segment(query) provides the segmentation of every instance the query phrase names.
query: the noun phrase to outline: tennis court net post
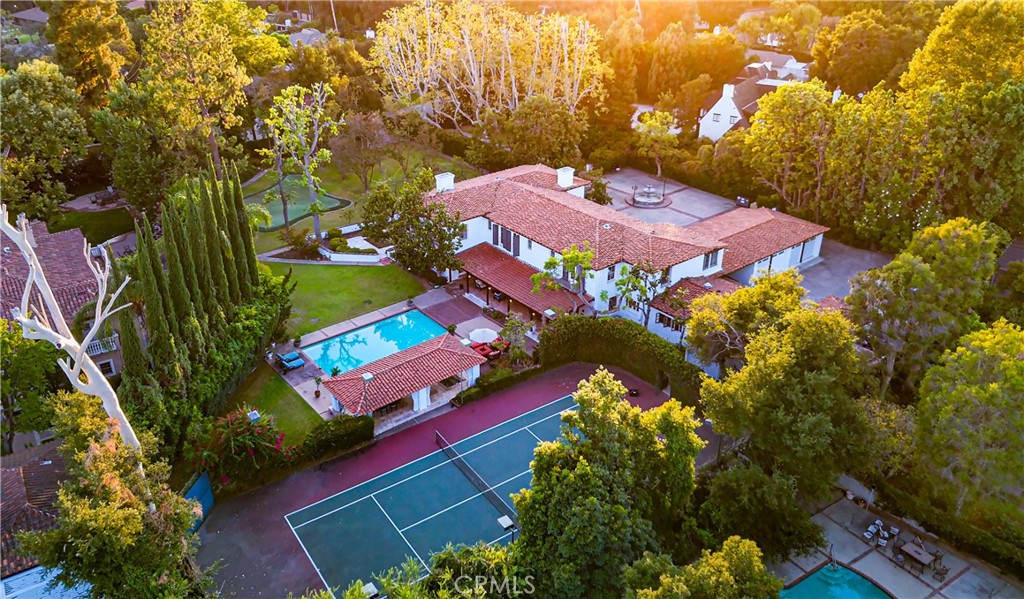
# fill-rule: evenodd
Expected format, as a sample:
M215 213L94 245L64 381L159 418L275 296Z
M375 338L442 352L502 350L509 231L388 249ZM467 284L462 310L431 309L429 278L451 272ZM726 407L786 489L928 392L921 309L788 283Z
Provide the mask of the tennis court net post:
M516 513L468 463L436 429L435 432L435 441L439 447L461 472L499 512L511 519L517 529L519 525Z

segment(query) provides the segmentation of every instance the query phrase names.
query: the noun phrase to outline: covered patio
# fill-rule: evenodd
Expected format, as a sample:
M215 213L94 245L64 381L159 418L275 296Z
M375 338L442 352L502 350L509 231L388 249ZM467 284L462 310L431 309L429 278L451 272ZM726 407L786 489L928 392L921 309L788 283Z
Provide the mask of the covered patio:
M566 289L541 289L535 292L532 277L540 271L488 244L480 244L456 255L463 262L463 272L455 281L465 293L467 298L482 307L488 307L506 314L516 314L526 322L532 322L535 328L541 327L557 313L574 313L583 307L579 299Z
M468 340L461 340L451 334L446 334L334 377L324 379L322 385L332 396L331 404L334 411L357 415L372 415L377 422L377 435L431 409L445 405L459 392L473 385L480 374L480 366L486 363L486 359L470 348Z

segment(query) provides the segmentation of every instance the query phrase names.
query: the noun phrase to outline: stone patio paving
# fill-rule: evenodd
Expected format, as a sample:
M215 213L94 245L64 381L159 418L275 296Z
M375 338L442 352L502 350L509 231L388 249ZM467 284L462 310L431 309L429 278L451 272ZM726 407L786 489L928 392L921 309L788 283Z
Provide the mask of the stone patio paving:
M611 206L615 210L651 224L668 223L685 226L735 208L734 202L726 198L668 179L663 181L654 176L632 168L624 168L606 174L605 178L608 182L608 190L613 199ZM647 185L652 185L660 194L664 189L664 195L672 202L668 206L657 208L638 208L628 204L626 200L632 197L634 185L638 190Z
M1024 588L1014 581L1001 577L976 560L962 554L922 533L918 535L925 539L925 547L931 554L940 549L944 554L940 563L950 569L943 581L933 577L933 570L927 567L922 575L914 575L893 562L891 548L878 548L874 542L868 543L861 535L875 519L882 519L886 528L893 525L901 529L900 538L910 542L917 533L896 518L879 516L844 498L816 513L812 519L824 528L828 547L806 556L798 556L770 566L771 571L783 580L787 586L829 561L829 548L836 560L866 576L898 599L946 599L991 598L1007 599L1024 597Z

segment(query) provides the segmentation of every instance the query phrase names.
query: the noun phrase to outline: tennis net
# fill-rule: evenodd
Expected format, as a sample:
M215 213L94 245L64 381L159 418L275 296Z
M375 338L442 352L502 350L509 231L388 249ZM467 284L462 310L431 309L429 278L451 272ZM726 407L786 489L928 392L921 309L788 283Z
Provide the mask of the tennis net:
M435 442L445 454L463 474L499 512L511 519L518 529L518 520L515 512L484 480L466 461L439 432L435 430Z

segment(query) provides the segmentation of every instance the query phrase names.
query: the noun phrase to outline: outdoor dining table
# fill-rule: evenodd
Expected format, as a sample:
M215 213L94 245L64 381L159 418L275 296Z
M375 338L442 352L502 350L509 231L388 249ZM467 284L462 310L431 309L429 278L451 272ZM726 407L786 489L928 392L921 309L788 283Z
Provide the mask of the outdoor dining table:
M900 547L902 551L916 560L925 566L930 565L934 559L934 556L919 545L912 543L908 543Z

